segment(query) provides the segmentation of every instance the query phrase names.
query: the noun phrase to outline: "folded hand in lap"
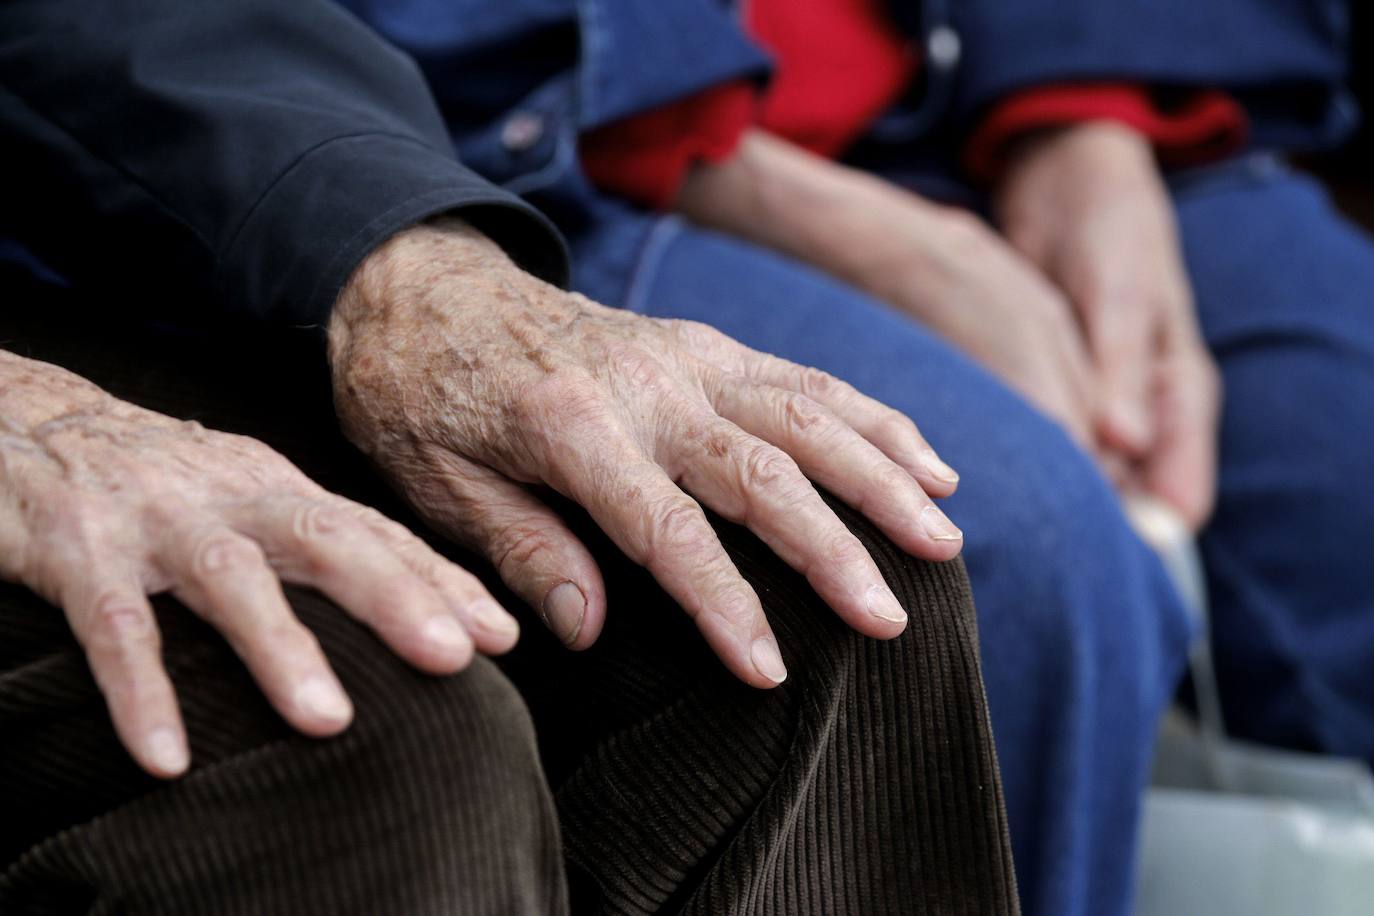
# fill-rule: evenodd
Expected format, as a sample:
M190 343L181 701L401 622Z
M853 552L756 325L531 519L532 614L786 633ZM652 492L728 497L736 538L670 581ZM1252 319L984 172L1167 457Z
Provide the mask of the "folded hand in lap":
M817 266L905 312L972 356L1056 421L1086 450L1094 454L1123 491L1148 493L1171 505L1196 528L1208 517L1213 499L1220 390L1217 372L1200 337L1169 200L1148 142L1127 129L1098 122L1038 134L1018 145L995 197L1005 237L969 211L935 204L874 176L831 162L756 130L747 134L733 158L695 170L683 186L676 207L700 223L746 238Z
M1172 206L1148 141L1129 129L1108 123L1090 123L1038 135L1021 144L998 190L998 209L1007 236L1071 302L1091 355L1094 376L1102 392L1092 424L1100 451L1111 457L1119 485L1126 490L1139 490L1165 501L1196 529L1211 513L1215 489L1217 436L1221 395L1220 376L1199 331Z
M966 210L934 204L874 176L824 160L761 131L747 133L736 156L721 164L697 168L687 180L676 204L680 210L702 224L735 234L815 265L908 314L979 361L1061 425L1079 444L1091 449L1094 388L1088 353L1067 300L1037 269L984 222Z

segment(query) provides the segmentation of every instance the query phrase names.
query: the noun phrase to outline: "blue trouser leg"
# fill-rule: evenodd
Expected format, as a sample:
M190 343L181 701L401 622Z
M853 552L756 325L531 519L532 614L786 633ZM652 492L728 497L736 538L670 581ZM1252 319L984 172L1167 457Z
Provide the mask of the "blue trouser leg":
M1205 335L1224 375L1226 399L1221 435L1219 508L1202 542L1211 585L1218 671L1228 723L1238 733L1261 741L1374 758L1374 486L1374 243L1340 219L1315 184L1259 157L1181 180L1176 195L1182 232Z
M669 222L660 223L623 305L656 316L702 320L756 348L828 370L913 417L943 456L964 475L959 492L946 506L966 534L966 555L978 607L986 677L1023 897L1029 914L1114 914L1128 911L1135 834L1158 714L1170 698L1184 658L1189 628L1185 616L1155 559L1128 529L1105 482L1061 433L982 371L903 317L842 285L753 247Z

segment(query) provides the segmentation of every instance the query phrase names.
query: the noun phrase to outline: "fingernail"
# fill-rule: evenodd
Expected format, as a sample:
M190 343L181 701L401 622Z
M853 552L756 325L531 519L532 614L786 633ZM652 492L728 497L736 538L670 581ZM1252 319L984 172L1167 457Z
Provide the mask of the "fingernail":
M149 733L145 740L145 756L152 765L164 773L178 774L185 770L189 763L189 756L185 745L175 730L167 727L160 727Z
M931 475L940 480L949 483L957 483L960 479L959 474L951 467L938 457L937 453L933 450L925 450L921 456L922 464Z
M351 716L351 705L347 698L337 686L325 678L316 676L306 680L296 689L293 699L298 710L308 716L333 722L347 721Z
M519 625L516 620L494 601L490 599L480 599L470 607L469 612L475 623L484 630L490 633L503 636L518 634L519 630Z
M586 610L586 598L582 591L573 582L564 582L552 589L547 595L543 604L542 614L546 623L557 638L566 645L570 645L577 639L584 622Z
M753 641L751 648L751 659L757 671L766 678L776 684L782 683L787 678L787 671L775 641L769 637L761 637Z
M445 615L432 617L424 626L422 632L423 638L432 646L446 653L455 653L466 650L471 642L466 631L456 619Z
M920 522L927 535L934 541L955 541L962 540L962 533L947 517L944 513L934 506L928 506L921 512Z
M885 585L872 585L866 593L866 602L869 613L873 616L886 621L897 623L907 623L908 615L902 608L893 593Z

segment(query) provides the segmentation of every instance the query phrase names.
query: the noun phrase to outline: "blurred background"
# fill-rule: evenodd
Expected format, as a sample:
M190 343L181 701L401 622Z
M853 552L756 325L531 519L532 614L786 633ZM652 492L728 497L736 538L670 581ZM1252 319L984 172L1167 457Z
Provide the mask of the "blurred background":
M1365 0L1357 0L1351 4L1355 39L1352 48L1352 83L1364 112L1364 122L1359 133L1340 152L1312 158L1302 163L1327 180L1345 212L1374 231L1374 167L1374 124L1370 123L1374 112L1374 5Z
M1210 660L1205 643L1195 648L1190 677L1197 694L1196 711L1174 710L1164 722L1142 840L1138 916L1205 913L1220 916L1289 916L1298 912L1320 916L1369 916L1374 913L1374 780L1362 761L1290 753L1228 739L1214 696L1209 700ZM1299 158L1297 164L1317 175L1329 186L1338 205L1350 217L1374 233L1374 3L1353 1L1352 86L1365 115L1361 130L1339 151ZM1166 539L1158 547L1177 583L1201 616L1206 614L1200 566L1184 544Z

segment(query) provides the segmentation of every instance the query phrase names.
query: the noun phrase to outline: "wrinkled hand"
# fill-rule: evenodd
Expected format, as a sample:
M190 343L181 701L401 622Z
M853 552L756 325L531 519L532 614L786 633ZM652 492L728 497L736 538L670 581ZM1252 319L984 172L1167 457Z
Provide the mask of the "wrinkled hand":
M279 713L302 732L323 737L348 725L353 709L312 634L292 615L279 581L316 587L370 627L397 653L425 671L448 674L467 666L475 648L498 653L514 645L519 627L471 575L443 559L404 528L373 511L322 490L273 450L255 440L212 431L136 407L55 366L0 353L0 579L24 584L63 609L104 695L118 734L135 759L154 776L175 777L190 763L175 693L161 662L159 633L147 596L169 591L219 630L238 653Z
M978 217L964 210L944 208L910 198L903 201L901 218L888 220L888 258L876 251L862 282L865 288L912 316L974 358L1059 423L1077 443L1091 450L1093 446L1092 420L1096 397L1091 364L1069 302L1040 273Z
M774 686L787 674L757 597L729 560L697 501L748 527L807 579L848 624L871 636L894 637L907 618L862 545L824 503L804 474L860 509L909 553L946 560L959 552L962 537L927 497L952 492L956 478L934 455L909 420L822 373L759 354L700 324L645 318L562 292L519 270L497 246L455 220L405 231L373 253L354 275L335 307L329 333L337 409L345 431L435 526L488 556L511 588L531 604L566 645L584 649L598 637L605 611L605 588L591 556L531 485L548 486L580 504L629 557L645 566L696 622L708 642L731 670L755 687Z
M1028 139L1014 158L997 196L1000 216L1007 237L1069 297L1084 329L1101 395L1093 426L1102 451L1117 458L1119 483L1126 489L1143 489L1170 504L1196 529L1210 514L1215 492L1216 443L1220 401L1219 375L1199 333L1172 208L1148 143L1127 128L1095 122Z
M1039 272L980 219L965 211L934 204L871 175L825 160L760 131L750 131L730 160L697 168L686 181L675 205L696 222L749 239L814 265L908 313L982 363L1060 423L1079 443L1090 447L1094 392L1090 363L1068 301Z

